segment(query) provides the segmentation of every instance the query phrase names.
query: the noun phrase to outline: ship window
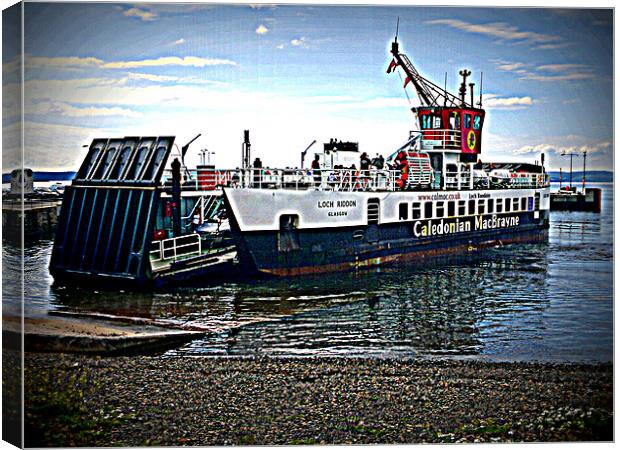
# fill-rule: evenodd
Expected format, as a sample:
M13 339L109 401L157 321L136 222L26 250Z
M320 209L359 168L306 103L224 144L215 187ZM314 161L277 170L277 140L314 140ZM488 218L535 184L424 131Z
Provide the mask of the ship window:
M441 118L437 116L433 117L434 121L433 124L433 128L438 129L442 128L441 127Z
M491 198L489 198L487 204L487 212L491 215L494 211L495 200Z
M464 128L469 129L471 128L471 115L469 114L464 114Z
M521 198L521 209L522 211L526 211L527 209L527 199L528 198L525 197Z
M414 202L412 205L412 214L411 218L414 220L422 218L421 217L421 204L418 202Z
M471 215L475 215L475 200L469 200L468 205L468 214Z
M532 210L534 206L534 198L532 197L528 197L528 210Z
M399 220L407 220L408 218L408 204L406 203L400 203L399 206Z
M496 210L498 214L499 213L503 212L503 199L499 198L497 200Z
M427 129L431 128L431 116L429 115L423 115L422 118L422 127L423 129Z
M475 130L479 130L480 129L481 121L481 117L477 115L475 116L474 117L473 129Z
M424 217L429 219L432 218L432 210L433 206L432 202L425 202L424 209Z
M466 201L464 200L460 200L458 203L458 215L461 216L465 216L466 214Z
M514 211L518 211L519 209L519 198L514 198L512 203L512 210Z
M510 212L511 210L511 200L510 198L506 198L504 204L505 208L505 212Z
M478 200L478 204L477 213L480 214L484 214L485 212L485 201L484 199L480 199Z
M437 218L441 218L444 217L444 212L445 214L444 207L444 202L442 201L438 201L436 204L436 216Z
M453 201L449 201L448 204L448 217L454 217L455 215L455 202Z

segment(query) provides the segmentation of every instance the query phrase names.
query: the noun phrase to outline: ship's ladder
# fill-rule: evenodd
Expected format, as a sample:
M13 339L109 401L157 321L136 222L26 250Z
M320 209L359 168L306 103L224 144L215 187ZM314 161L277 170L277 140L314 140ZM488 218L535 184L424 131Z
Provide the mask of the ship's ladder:
M430 185L433 180L433 170L430 161L429 155L426 153L420 153L411 150L407 152L408 175L407 180L407 187L410 187L424 185Z

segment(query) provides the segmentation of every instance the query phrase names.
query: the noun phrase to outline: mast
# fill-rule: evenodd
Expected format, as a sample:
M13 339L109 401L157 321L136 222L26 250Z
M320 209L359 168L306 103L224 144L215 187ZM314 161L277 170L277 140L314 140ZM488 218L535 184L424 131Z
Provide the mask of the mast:
M459 98L420 75L409 59L404 53L400 53L396 35L395 39L391 46L391 53L394 59L388 68L388 74L398 66L404 71L406 76L405 83L405 88L410 81L414 87L422 105L423 106L439 107L443 106L454 107L459 107L460 103ZM474 107L472 99L471 107ZM398 22L397 24L397 34L398 32Z

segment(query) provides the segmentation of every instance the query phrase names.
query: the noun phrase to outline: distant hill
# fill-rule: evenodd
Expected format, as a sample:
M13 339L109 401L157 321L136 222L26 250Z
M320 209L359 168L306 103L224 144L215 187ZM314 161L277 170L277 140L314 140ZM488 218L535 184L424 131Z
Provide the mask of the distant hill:
M586 182L613 182L613 172L609 171L590 171L586 170ZM551 178L551 182L560 182L560 171L548 171ZM572 178L573 182L581 182L583 171L573 171ZM562 175L562 182L569 182L569 173L563 170Z
M61 181L69 181L73 179L76 173L72 171L70 172L60 172L44 171L34 172L33 178L35 182ZM10 174L2 174L2 183L10 183Z

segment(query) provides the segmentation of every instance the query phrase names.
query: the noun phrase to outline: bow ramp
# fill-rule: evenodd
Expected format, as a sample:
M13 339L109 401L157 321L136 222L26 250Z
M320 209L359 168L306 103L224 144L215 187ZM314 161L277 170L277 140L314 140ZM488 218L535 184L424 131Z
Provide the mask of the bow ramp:
M51 259L50 270L55 278L84 277L110 278L135 282L142 284L150 279L149 249L153 234L161 190L161 179L174 142L174 136L159 137L128 137L117 139L95 139L90 146L88 153L71 186L66 188Z

